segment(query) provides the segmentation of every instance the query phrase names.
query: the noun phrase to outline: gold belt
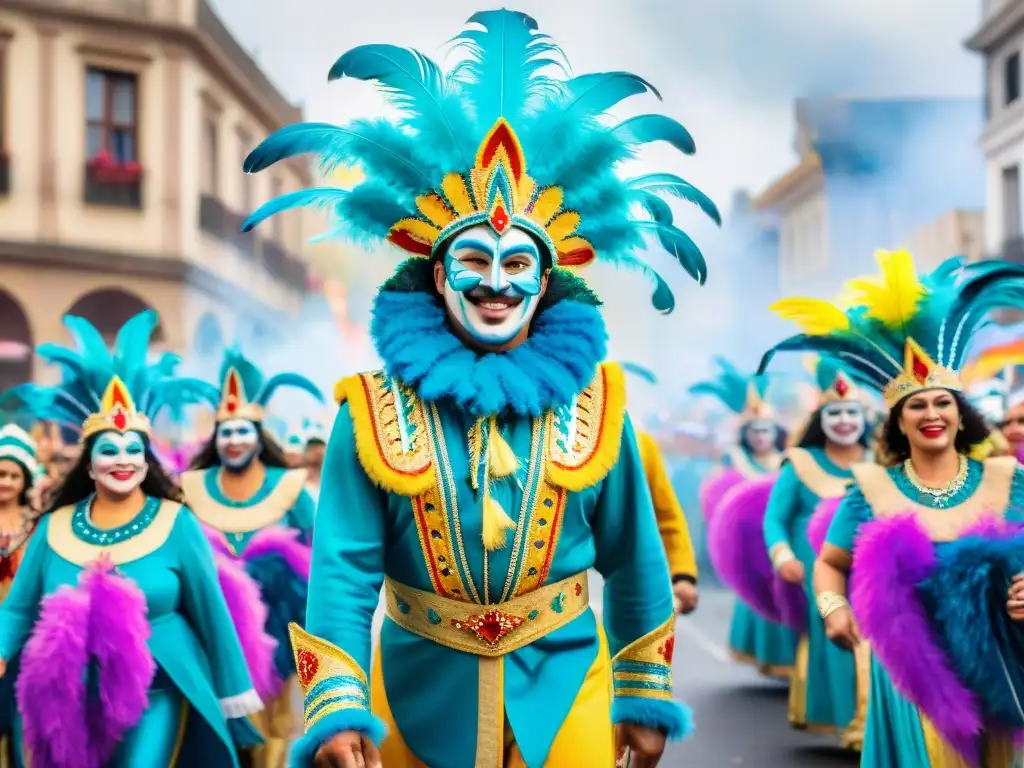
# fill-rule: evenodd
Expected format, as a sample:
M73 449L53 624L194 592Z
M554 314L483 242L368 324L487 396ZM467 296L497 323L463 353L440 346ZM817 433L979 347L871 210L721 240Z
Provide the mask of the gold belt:
M408 631L447 647L479 656L498 657L519 649L569 623L585 611L589 605L588 575L584 572L501 603L484 605L456 600L407 586L389 579L385 580L386 609L389 619Z

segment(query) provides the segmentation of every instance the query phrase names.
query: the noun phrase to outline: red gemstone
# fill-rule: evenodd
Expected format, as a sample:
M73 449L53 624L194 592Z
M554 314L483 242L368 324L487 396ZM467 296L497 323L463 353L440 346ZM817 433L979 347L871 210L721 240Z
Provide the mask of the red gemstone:
M581 584L577 582L575 585L574 589L575 593L576 596L580 596L582 592L582 588L583 589Z
M498 234L502 234L507 227L509 222L507 213L502 206L498 206L491 215L490 222L492 226Z
M229 413L234 413L237 409L237 401L233 398L228 400L226 408Z
M930 371L927 363L915 354L912 359L912 371L915 376L921 383L925 382Z
M846 381L843 377L838 377L834 385L834 389L840 398L844 398L847 394L849 390L848 385Z
M118 409L113 416L113 423L116 428L121 431L124 431L127 425L127 417L124 411Z
M303 687L307 687L317 674L319 663L317 656L309 650L302 649L297 652L297 671L299 679Z
M658 650L658 652L665 660L667 664L671 664L674 653L675 639L674 634L669 636Z
M492 646L496 645L499 641L524 623L524 618L507 614L497 610L490 610L483 614L471 616L464 621L452 620L452 625L458 629L464 629L472 632L480 639Z

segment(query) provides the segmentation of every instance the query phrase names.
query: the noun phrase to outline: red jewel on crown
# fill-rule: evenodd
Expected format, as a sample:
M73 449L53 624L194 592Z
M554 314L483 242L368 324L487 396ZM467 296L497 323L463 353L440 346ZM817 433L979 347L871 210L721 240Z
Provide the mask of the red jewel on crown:
M112 418L112 422L116 429L123 431L126 429L128 421L127 415L123 409L119 408L114 411Z
M507 214L503 207L499 205L495 209L490 218L491 225L499 235L503 233L509 224L509 219Z
M849 387L847 383L844 378L841 377L836 380L834 387L836 392L840 398L845 398L845 397L849 391Z
M229 413L233 413L237 411L238 405L237 400L233 397L228 399L226 405L226 409Z
M919 382L925 383L928 377L930 370L926 362L915 354L912 359L912 372Z

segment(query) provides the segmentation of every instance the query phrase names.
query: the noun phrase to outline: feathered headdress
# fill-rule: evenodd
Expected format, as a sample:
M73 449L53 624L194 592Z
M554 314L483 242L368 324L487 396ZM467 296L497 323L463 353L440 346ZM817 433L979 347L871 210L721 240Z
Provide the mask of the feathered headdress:
M560 77L569 70L561 49L546 35L538 33L536 20L520 12L500 10L476 12L453 42L466 58L447 73L423 53L389 44L362 45L347 52L331 68L328 79L350 78L376 82L401 114L399 121L358 120L344 126L308 122L281 129L262 142L244 161L245 172L258 172L281 160L308 153L318 155L326 172L341 164L359 164L366 178L350 190L325 187L290 192L264 204L242 225L245 232L278 212L306 205L329 209L337 223L323 238L341 237L363 242L387 240L414 256L433 257L458 230L487 223L499 234L514 226L529 232L546 246L553 266L573 268L601 259L643 271L654 282L653 306L666 313L672 310L675 300L665 280L636 253L650 236L657 240L697 282L705 282L706 262L695 243L673 223L673 214L664 196L688 200L720 224L720 214L712 201L689 183L671 173L653 173L623 180L615 170L642 145L663 140L687 155L695 152L694 140L681 124L667 116L645 113L608 126L599 119L628 96L659 92L644 79L622 71Z
M22 465L29 474L31 480L37 479L45 472L37 457L37 448L35 442L28 433L16 425L8 424L0 429L0 460L12 460Z
M740 416L744 423L772 419L775 415L771 406L764 400L768 386L768 376L742 374L731 362L718 355L714 360L720 370L717 378L693 384L688 391L694 395L709 395L717 398L729 409Z
M310 394L320 402L324 402L322 392L311 380L301 374L288 372L276 374L267 379L259 368L241 352L237 345L227 350L222 364L220 377L222 382L216 420L244 419L259 423L264 420L266 406L277 390L283 387L298 388Z
M931 274L919 278L911 255L906 251L879 251L876 255L881 274L852 280L847 285L852 305L845 310L833 303L811 298L782 299L770 308L780 316L799 324L804 332L779 343L764 354L759 371L764 371L778 351L813 351L839 359L856 378L882 392L887 407L892 407L910 394L939 387L961 392L963 385L959 375L972 335L989 321L991 311L1024 304L1024 267L999 260L967 264L960 257L946 261Z
M153 418L165 407L177 408L196 403L217 403L217 388L207 382L175 375L181 357L166 352L153 364L146 362L151 336L158 323L158 314L152 310L146 310L127 321L118 333L113 350L108 349L99 331L85 318L64 316L64 323L75 341L77 349L50 343L40 345L36 351L43 360L61 367L63 375L61 383L54 385L25 384L11 391L37 419L51 420L80 429L82 440L104 431L136 431L149 435Z
M819 406L835 403L846 402L861 402L861 390L841 362L827 356L813 356L809 363L809 369L813 376L819 392Z

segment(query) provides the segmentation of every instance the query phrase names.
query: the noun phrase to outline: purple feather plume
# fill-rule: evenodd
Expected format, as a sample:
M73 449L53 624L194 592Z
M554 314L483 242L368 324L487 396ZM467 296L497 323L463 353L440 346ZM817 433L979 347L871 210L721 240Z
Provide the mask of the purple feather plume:
M723 468L703 483L700 489L700 502L702 513L706 521L713 519L715 513L725 494L733 487L745 479L737 470L730 468Z
M220 554L232 558L236 557L234 553L226 539L223 533L216 529L201 522L202 529L215 554Z
M277 674L274 665L274 655L278 642L264 631L268 611L261 598L259 586L239 563L220 553L215 553L215 558L218 580L241 645L242 649L255 689L263 701L270 701L279 693L283 682Z
M976 759L983 725L978 699L959 679L934 636L929 618L917 595L916 587L935 568L937 561L933 545L912 514L864 523L855 545L850 584L851 603L863 634L896 688L931 720L937 730L958 753L969 759Z
M765 544L763 529L763 521L768 499L777 476L773 475L739 483L725 494L708 525L708 552L716 573L753 610L769 621L778 622L781 618L775 599L774 574Z
M36 764L57 768L94 767L100 764L90 752L89 728L86 715L84 678L89 660L88 648L89 598L85 591L65 585L42 600L40 614L31 635L23 649L19 674L16 681L16 693L18 708L21 714L25 740Z
M828 531L843 497L828 499L823 499L817 505L808 523L807 536L815 554L819 555L827 537Z
M300 541L301 531L283 526L272 526L259 531L252 536L240 556L242 560L248 561L267 556L279 556L295 574L308 584L311 565L311 547Z
M63 587L43 600L39 618L23 653L22 667L17 682L17 701L24 725L26 741L35 765L57 768L100 768L110 760L125 734L139 722L148 705L148 692L157 668L148 645L150 634L145 596L134 582L115 573L112 564L105 559L82 571L77 588ZM90 664L94 662L98 680L98 698L87 700L86 677Z

